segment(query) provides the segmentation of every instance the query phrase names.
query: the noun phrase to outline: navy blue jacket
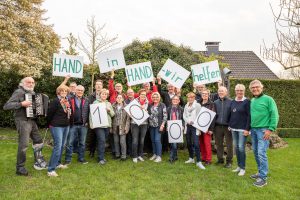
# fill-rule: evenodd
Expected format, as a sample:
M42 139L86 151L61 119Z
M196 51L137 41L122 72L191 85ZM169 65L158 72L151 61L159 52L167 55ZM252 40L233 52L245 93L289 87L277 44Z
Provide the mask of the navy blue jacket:
M232 100L230 98L226 97L222 99L220 98L218 99L214 102L216 111L216 120L215 124L218 125L228 125L230 117L230 112L231 104Z
M235 129L250 130L250 124L251 120L250 113L250 100L248 99L243 100L245 101L239 101L233 100L231 104L230 110L230 114L229 127Z

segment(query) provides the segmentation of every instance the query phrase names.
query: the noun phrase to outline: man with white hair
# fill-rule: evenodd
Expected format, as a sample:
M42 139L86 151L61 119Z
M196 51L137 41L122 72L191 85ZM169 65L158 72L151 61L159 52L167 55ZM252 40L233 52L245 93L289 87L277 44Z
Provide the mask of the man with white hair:
M227 152L225 168L231 168L232 166L233 150L233 140L232 135L228 128L229 121L230 117L231 99L227 97L228 91L227 93L227 88L223 86L220 86L218 90L218 94L219 98L214 102L216 111L215 132L214 130L215 136L215 141L217 148L217 160L218 158L217 164L223 164L224 162L224 148L223 144L224 138L225 137L226 144L227 148Z
M34 168L38 170L46 169L47 165L43 157L41 152L43 147L43 141L41 136L39 133L38 128L36 123L36 119L32 118L28 118L26 114L26 108L33 104L29 101L25 100L25 93L35 94L34 90L35 84L35 80L31 77L26 77L21 80L18 89L14 91L14 92L10 98L6 103L3 108L5 110L14 110L14 114L16 127L19 135L18 138L18 147L16 169L16 174L19 175L28 176L28 172L25 167L26 157L26 151L28 147L29 142L29 138L31 138L33 142L32 146L34 151L34 155L35 159Z
M252 93L254 97L252 98L250 106L251 122L251 126L252 146L256 161L258 170L258 173L250 176L251 178L257 180L253 184L258 187L264 187L267 183L268 165L267 150L269 146L269 141L271 133L277 128L279 117L278 110L275 102L273 98L263 93L263 87L262 83L258 80L254 80L250 83L249 88Z
M88 99L83 96L84 94L85 89L82 85L78 85L76 88L76 96L70 99L72 114L70 118L70 124L71 124L69 133L70 137L68 139L67 143L66 156L65 158L66 164L70 164L71 162L73 150L73 145L75 140L79 141L78 142L78 162L85 164L87 163L84 157L85 147L86 138L88 129L87 124L88 126L89 107L89 103Z

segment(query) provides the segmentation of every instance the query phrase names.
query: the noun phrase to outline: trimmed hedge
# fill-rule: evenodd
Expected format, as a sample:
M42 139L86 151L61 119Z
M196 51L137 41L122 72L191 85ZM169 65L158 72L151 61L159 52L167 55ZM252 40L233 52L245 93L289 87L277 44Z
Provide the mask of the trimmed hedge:
M278 108L279 112L279 122L278 127L283 128L300 128L300 80L260 80L264 86L264 93L274 98ZM252 97L251 93L249 89L249 83L254 79L231 79L230 82L231 86L230 91L231 96L234 97L234 88L236 84L244 84L246 87L246 96L251 98Z
M278 128L276 131L279 137L286 138L300 138L300 128Z

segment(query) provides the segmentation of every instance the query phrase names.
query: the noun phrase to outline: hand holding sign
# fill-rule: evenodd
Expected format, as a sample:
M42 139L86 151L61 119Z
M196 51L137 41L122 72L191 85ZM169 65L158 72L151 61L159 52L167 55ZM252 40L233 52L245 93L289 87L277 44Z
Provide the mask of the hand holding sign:
M125 110L134 121L139 125L149 118L149 115L147 111L143 109L141 105L138 103L136 99L135 99L132 101L124 108Z
M216 114L215 112L208 109L204 107L201 107L200 111L195 121L192 125L199 130L200 130L205 133L206 133Z

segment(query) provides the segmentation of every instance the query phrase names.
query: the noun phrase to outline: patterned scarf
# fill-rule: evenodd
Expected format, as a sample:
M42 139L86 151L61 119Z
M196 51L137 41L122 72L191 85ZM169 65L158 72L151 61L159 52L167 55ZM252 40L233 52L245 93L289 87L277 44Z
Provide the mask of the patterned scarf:
M68 120L70 118L71 112L69 101L68 102L67 98L61 98L60 101L60 103L65 113L67 113Z

